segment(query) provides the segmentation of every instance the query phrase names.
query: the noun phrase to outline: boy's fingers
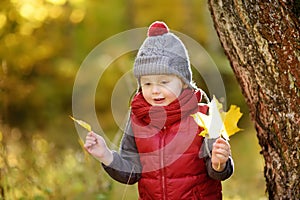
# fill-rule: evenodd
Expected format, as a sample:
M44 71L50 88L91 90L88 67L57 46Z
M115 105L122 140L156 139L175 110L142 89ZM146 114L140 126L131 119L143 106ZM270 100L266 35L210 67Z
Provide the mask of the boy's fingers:
M96 141L98 139L98 135L97 134L93 132L89 132L86 137L86 140L88 140L88 139Z
M218 138L215 143L218 144L223 144L229 146L230 146L229 142L225 140L222 138Z
M228 146L224 145L214 145L214 149L216 150L220 150L223 151L221 150L228 152L230 151L230 148Z
M87 144L91 144L95 142L95 139L93 138L86 138L85 144L86 143Z
M230 150L230 146L228 142L220 138L212 145L216 148L222 148L228 150Z
M213 153L217 158L222 159L227 159L230 155L230 150L225 148L221 148L215 147L213 149Z
M96 137L98 135L92 131L91 131L89 132L88 132L87 136L91 136Z
M101 136L96 133L92 131L88 133L88 134L96 139L99 139Z
M89 149L91 146L91 144L87 143L84 145L84 148L87 150L89 150Z
M216 158L215 162L219 162L223 163L227 161L229 157L230 156L225 156L227 155L217 153L216 155L215 153L215 158Z
M213 153L215 153L215 155L220 155L221 156L228 157L229 155L229 153L227 151L223 150L219 149L221 150L217 150Z
M223 159L227 157L222 154L216 154L216 155L219 159Z
M93 131L89 131L91 132L88 132L87 136L94 136L94 132Z

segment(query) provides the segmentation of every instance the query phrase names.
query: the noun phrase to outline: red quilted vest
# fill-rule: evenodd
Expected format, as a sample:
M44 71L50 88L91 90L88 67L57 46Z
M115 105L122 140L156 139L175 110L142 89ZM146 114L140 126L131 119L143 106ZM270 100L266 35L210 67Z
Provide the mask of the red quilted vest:
M139 195L139 199L144 200L171 200L176 199L180 200L187 199L191 200L202 199L211 200L218 199L222 199L221 188L221 182L210 178L207 173L205 163L203 158L199 159L199 153L203 140L198 134L201 128L196 124L194 120L190 115L198 111L206 112L207 107L198 107L197 105L196 110L191 110L185 116L183 112L179 119L171 122L163 120L160 124L158 119L156 124L145 124L140 116L136 116L134 111L131 117L132 127L143 170L141 178L138 183ZM155 114L152 118L154 122ZM160 118L158 114L155 118ZM161 115L165 115L162 111ZM166 116L169 116L168 111Z

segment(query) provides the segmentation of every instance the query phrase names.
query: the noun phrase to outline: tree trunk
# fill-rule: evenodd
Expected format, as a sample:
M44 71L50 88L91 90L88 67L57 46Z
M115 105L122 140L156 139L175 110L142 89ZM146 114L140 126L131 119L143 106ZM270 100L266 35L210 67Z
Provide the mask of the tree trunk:
M300 166L299 162L300 152L299 145L300 123L300 19L300 10L299 1L294 0L289 2L282 0L267 1L253 0L209 0L209 7L219 38L243 92L250 110L251 116L254 122L262 154L265 160L265 164L264 173L266 181L266 186L269 199L300 199Z

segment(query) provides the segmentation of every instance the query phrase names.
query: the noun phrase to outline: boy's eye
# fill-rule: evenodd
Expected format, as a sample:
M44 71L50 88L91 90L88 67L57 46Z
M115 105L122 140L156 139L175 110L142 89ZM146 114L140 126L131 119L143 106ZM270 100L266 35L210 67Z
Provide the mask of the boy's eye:
M150 82L146 82L146 83L141 84L145 86L150 86L152 84Z
M162 83L160 84L166 84L170 82L166 80L164 80L160 82Z

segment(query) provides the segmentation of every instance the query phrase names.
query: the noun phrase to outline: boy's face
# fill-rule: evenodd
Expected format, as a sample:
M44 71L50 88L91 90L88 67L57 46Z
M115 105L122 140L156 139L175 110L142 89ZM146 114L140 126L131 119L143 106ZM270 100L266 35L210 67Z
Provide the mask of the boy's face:
M181 79L174 75L149 75L145 76L141 76L141 81L140 79L142 90L143 95L146 101L153 106L166 106L168 105L176 99L180 95L183 88L186 87L181 80Z

